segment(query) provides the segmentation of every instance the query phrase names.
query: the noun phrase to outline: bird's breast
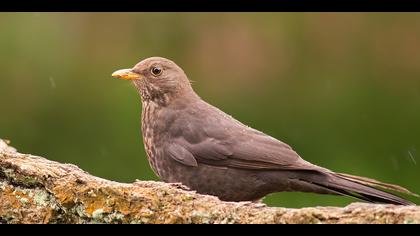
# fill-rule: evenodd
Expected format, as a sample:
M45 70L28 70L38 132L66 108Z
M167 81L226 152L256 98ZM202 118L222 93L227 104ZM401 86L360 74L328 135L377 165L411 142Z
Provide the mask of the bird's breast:
M150 165L157 176L161 176L159 166L163 163L160 163L164 160L161 160L162 153L160 153L164 144L165 135L168 125L164 118L162 107L157 104L153 102L144 102L143 105L141 119L141 126L144 145L145 149L148 159Z

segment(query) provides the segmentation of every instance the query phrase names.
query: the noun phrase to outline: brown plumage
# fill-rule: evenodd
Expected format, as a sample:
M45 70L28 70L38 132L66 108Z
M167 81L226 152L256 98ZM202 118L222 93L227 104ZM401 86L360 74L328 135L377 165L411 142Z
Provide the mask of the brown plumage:
M153 170L164 182L181 183L200 193L214 195L223 200L234 201L257 200L272 192L295 191L345 195L370 202L409 205L413 203L398 196L384 191L385 189L415 195L400 186L382 183L372 179L333 172L305 161L288 145L259 131L245 125L204 101L194 92L184 71L173 62L165 58L153 57L142 61L130 69L116 71L111 76L132 81L140 94L142 103L142 133L149 162Z

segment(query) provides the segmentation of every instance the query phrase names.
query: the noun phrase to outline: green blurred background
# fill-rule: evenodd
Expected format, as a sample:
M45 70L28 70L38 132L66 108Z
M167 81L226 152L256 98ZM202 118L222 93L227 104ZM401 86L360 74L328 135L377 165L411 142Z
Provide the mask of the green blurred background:
M194 82L193 87L202 98L247 124L288 143L306 160L337 171L366 176L402 185L420 194L420 149L420 14L379 13L116 13L0 13L0 100L0 138L11 139L12 145L22 152L41 155L53 160L75 164L94 175L121 182L156 179L146 160L140 132L140 116L141 106L138 94L130 83L111 78L110 74L117 69L130 67L146 57L159 56L170 58L183 68ZM299 193L277 193L264 198L267 204L275 206L296 207L322 205L346 205L352 198Z

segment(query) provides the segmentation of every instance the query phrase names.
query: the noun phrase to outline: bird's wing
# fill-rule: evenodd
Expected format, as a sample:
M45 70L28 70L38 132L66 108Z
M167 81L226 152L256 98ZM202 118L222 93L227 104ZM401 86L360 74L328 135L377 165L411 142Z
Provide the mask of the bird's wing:
M189 148L193 155L199 162L214 165L220 165L239 168L252 169L317 169L317 167L305 161L288 145L267 135L253 129L249 128L241 131L237 137L228 138L229 140L223 141L210 137L208 137L201 142L197 144L190 145Z
M265 134L255 130L248 128L249 130L242 133L243 139L241 139L232 146L232 154L228 159L229 165L233 167L257 169L314 169L315 166L304 160L288 145Z
M223 113L219 110L215 110L211 116L201 117L197 123L193 119L189 119L189 123L178 124L176 127L184 126L183 130L175 133L181 134L172 138L172 142L167 151L171 157L180 162L193 167L197 163L202 163L210 165L250 169L289 169L318 170L321 168L311 164L302 159L290 146L261 132L246 126L229 116Z
M195 158L192 153L185 148L183 146L176 143L172 143L165 147L165 151L167 155L175 160L180 163L185 165L194 167L198 166L198 164Z

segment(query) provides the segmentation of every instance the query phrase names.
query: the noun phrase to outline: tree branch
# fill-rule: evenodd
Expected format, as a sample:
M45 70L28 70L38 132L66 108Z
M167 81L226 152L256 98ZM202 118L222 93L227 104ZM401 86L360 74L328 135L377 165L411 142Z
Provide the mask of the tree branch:
M322 207L294 209L267 207L262 204L251 203L247 202L237 203L220 201L215 197L197 194L181 186L149 181L140 181L130 184L118 183L93 176L71 164L62 164L32 155L19 153L0 138L0 223L420 223L420 207L412 206L377 205L356 203L343 208L333 207Z

